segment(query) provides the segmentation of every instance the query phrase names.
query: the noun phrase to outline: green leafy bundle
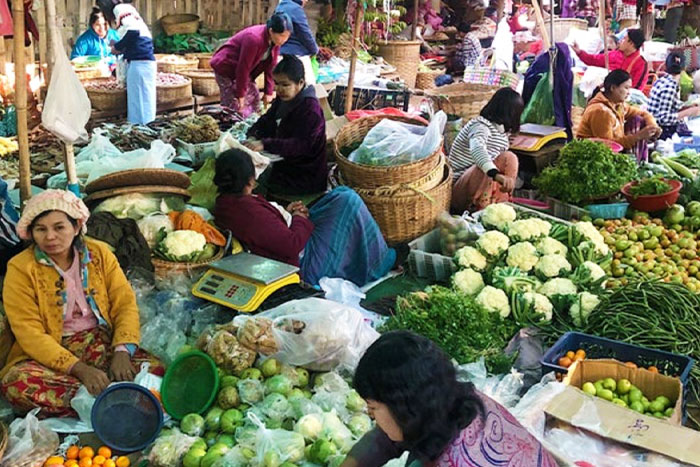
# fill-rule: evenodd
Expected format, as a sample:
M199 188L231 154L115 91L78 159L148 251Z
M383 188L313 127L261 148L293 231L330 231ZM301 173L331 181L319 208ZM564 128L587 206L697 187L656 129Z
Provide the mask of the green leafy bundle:
M170 36L163 33L157 36L154 41L154 48L157 53L173 54L190 53L209 53L215 51L215 45L219 40L228 35L227 33L219 32L212 32L205 34L198 33L190 34L177 34Z
M574 140L566 145L562 150L556 165L545 169L542 173L533 180L534 185L544 194L572 204L581 204L585 201L603 198L617 193L623 185L637 177L637 169L636 164L629 155L621 154L616 154L607 146L601 143L587 140Z

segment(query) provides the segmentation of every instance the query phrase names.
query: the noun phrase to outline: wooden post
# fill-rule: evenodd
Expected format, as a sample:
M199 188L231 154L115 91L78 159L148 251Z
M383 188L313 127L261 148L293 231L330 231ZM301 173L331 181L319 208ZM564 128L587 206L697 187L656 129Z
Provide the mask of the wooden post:
M599 22L601 30L604 49L605 67L609 72L609 52L607 46L607 34L606 15L605 10L606 12L605 2L599 2Z
M551 46L549 35L547 31L546 25L544 21L541 8L538 0L532 0L532 4L538 29L539 30L543 40L543 44L545 49L549 49Z
M54 58L55 42L56 36L54 35L57 28L56 17L56 7L55 0L45 0L46 25L47 61L46 83L47 87L50 82L54 64Z
M364 11L364 7L363 0L356 0L356 8L353 29L353 33L351 57L345 105L345 113L349 113L352 109L352 100L354 88L354 78L357 61L357 51L362 24L362 20Z
M414 10L411 37L414 42L417 38L417 30L419 15L419 10L420 0L414 0Z
M25 59L25 44L24 4L22 0L12 2L13 20L14 25L13 36L15 71L15 102L17 121L17 131L19 151L20 202L21 208L31 196L31 170L28 138L27 107L27 85Z

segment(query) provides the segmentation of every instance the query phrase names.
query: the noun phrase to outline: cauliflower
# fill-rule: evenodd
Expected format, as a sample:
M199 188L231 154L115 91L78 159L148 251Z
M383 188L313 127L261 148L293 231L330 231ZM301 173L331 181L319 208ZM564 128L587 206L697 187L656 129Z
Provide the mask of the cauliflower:
M546 282L539 288L538 293L542 294L550 298L556 295L575 295L577 292L576 286L571 280L563 278L554 278Z
M521 242L515 244L508 248L508 253L506 261L508 266L517 267L523 271L528 272L534 268L538 261L536 249L531 243L525 242Z
M498 229L498 230L503 231L509 223L513 222L516 218L516 212L513 207L503 203L498 203L496 204L492 204L486 207L482 213L480 220L485 227Z
M490 312L497 313L503 318L509 317L511 310L509 300L504 291L487 285L476 297L476 302Z
M458 271L453 277L453 282L457 290L468 295L476 295L484 286L484 282L481 274L469 268Z
M568 251L567 247L562 243L555 239L550 237L545 237L540 239L536 245L537 250L539 254L544 255L557 255L566 256Z
M587 322L587 319L590 314L598 305L600 303L600 299L595 295L588 292L583 292L578 295L577 300L573 303L570 309L570 315L575 325L580 328Z
M543 316L541 321L551 321L553 313L553 306L549 299L546 296L539 293L532 292L528 292L523 295L525 302L529 304L534 312Z
M590 275L591 280L595 282L602 278L604 278L606 275L605 271L596 263L589 261L587 261L582 264L582 267L587 269Z
M179 230L166 233L162 227L157 236L157 243L155 249L155 253L166 260L178 262L189 262L201 257L207 247L206 237L201 233L189 230Z
M137 226L151 249L155 248L157 235L161 228L164 228L166 233L173 231L173 223L167 215L157 213L144 217L137 222Z
M469 246L465 246L458 250L455 255L456 260L461 267L468 268L472 268L478 271L485 270L487 261L483 254L473 247Z
M508 234L512 241L530 241L548 235L551 229L551 224L548 222L541 219L533 218L513 221L508 227Z
M603 256L607 255L609 252L609 247L605 242L603 236L591 222L580 221L575 224L575 228L576 232L592 243L595 247L596 254Z
M542 280L568 274L571 272L572 268L571 264L567 261L565 257L559 255L551 254L540 257L535 269L537 274L539 275Z
M496 230L485 232L477 241L477 247L485 254L490 257L498 256L508 249L509 245L509 237L502 233Z

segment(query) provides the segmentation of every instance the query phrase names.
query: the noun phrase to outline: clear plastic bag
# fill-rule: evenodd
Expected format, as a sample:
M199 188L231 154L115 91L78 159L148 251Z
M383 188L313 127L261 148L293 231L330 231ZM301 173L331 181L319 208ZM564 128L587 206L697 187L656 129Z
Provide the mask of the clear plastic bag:
M95 130L88 145L83 148L76 156L75 162L94 161L104 157L120 157L123 153L113 144L111 142L107 136L105 136L101 130Z
M230 149L236 149L244 152L250 155L254 165L256 178L258 178L270 164L270 159L262 154L248 148L238 141L231 132L223 133L217 144L217 154L220 154Z
M463 216L451 215L447 212L443 212L438 218L438 225L440 229L440 244L441 250L444 255L452 257L459 249L476 240L485 230L480 224L470 221Z
M124 153L119 157L107 157L101 158L97 161L92 163L86 183L89 183L104 175L116 172L130 169L163 168L174 159L176 153L174 147L159 140L154 140L149 150L139 149Z
M84 385L81 385L77 392L70 402L71 407L76 411L81 421L86 424L88 428L92 428L91 421L91 411L96 399L87 389Z
M519 393L524 384L522 375L513 369L510 373L503 375L489 375L487 371L483 357L476 362L459 366L457 369L457 376L460 381L467 381L472 382L477 389L507 408L511 408L515 406L520 399Z
M35 409L30 412L22 419L17 419L12 422L9 427L9 438L7 448L2 459L2 467L11 467L19 465L29 465L32 460L39 465L44 462L46 458L56 451L59 445L59 439L58 435L43 425L37 417L39 409Z
M242 446L234 446L222 457L215 462L214 461L213 467L245 467L249 466L249 460L244 453Z
M361 145L349 155L348 160L361 164L380 166L393 166L410 163L426 158L437 150L442 142L442 137L447 119L446 114L441 111L435 114L427 127L399 122L389 119L384 119L369 131Z
M364 321L363 315L354 308L331 301L318 298L308 298L300 300L291 301L253 317L240 315L234 318L234 325L238 326L238 336L241 343L245 346L267 355L271 355L280 361L289 365L304 367L314 371L327 371L334 369L353 372L359 360L366 350L380 335Z
M148 460L153 467L169 467L179 465L179 461L192 445L197 438L189 436L180 432L177 428L173 428L168 435L159 437L155 442L148 456Z
M301 462L304 458L305 442L304 438L301 434L281 429L267 429L260 419L250 412L248 416L250 420L258 429L256 436L256 453L253 459L253 465L279 465L285 462L294 463Z

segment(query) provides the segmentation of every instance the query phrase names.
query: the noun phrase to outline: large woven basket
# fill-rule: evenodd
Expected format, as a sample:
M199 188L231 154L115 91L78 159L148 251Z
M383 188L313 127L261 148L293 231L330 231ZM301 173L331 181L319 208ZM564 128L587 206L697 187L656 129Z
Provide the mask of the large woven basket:
M436 88L435 78L444 74L446 69L437 69L435 70L425 71L421 71L417 73L416 77L416 81L415 88L424 90Z
M177 85L165 86L156 86L156 98L158 103L169 103L184 99L192 98L192 80L187 77L187 83Z
M79 80L86 80L99 78L103 78L103 70L99 67L90 67L86 68L84 67L82 68L74 68L75 73Z
M90 88L90 84L113 81L113 78L98 78L100 79L89 80L83 82L88 96L94 109L101 110L118 110L116 109L126 110L127 104L126 88L115 90L100 90Z
M354 143L363 141L368 132L383 119L388 118L399 122L422 125L420 121L404 117L392 116L371 116L355 120L342 127L335 139L335 151L336 159L345 183L354 188L364 188L373 189L413 182L422 178L431 172L440 161L440 155L442 151L442 140L437 150L427 157L412 163L393 166L374 166L354 163L350 161L341 153L341 149Z
M586 20L574 18L555 18L553 26L554 32L554 42L564 42L567 38L571 29L588 30L588 23ZM546 24L547 31L549 34L549 23Z
M164 31L168 36L172 36L176 34L193 34L197 32L199 25L199 16L192 14L170 14L161 18L160 21Z
M416 77L420 61L420 41L387 41L378 43L378 55L384 58L385 61L397 68L397 71L408 87L413 88L416 83Z
M373 195L378 191L388 191L397 192L396 196L409 195L415 193L411 190L398 190L401 188L414 188L418 190L429 190L441 183L443 175L444 167L447 161L444 155L441 155L439 163L427 174L423 177L414 181L395 185L382 187L375 189L370 189L354 187L353 190L362 195ZM340 184L346 184L341 172L338 177Z
M425 95L429 97L435 109L444 111L448 114L457 115L461 117L465 122L479 115L482 109L500 87L483 84L457 83L455 84L441 87L424 91Z
M211 70L212 68L210 62L213 56L213 53L194 53L192 54L186 54L185 57L189 59L190 58L194 59L195 57L198 61L198 68L205 70Z
M192 273L203 272L211 263L220 259L224 256L224 248L219 247L217 254L209 260L201 262L189 262L187 263L167 261L154 257L150 259L154 267L156 278L161 279L165 278L171 275L181 275L184 273Z
M186 70L180 72L180 74L192 80L192 90L194 94L204 96L212 96L220 94L220 90L213 71L198 69Z
M183 57L181 62L176 63L172 63L167 61L162 61L166 57L173 54L156 54L157 67L157 71L163 73L176 73L181 71L190 69L198 67L199 61L197 58L188 58L187 56Z
M430 189L423 190L411 187L402 186L376 190L372 193L363 192L359 193L379 227L388 244L392 244L410 241L432 230L436 225L438 216L449 209L452 189L452 175L448 164L442 164L442 180L438 185Z

